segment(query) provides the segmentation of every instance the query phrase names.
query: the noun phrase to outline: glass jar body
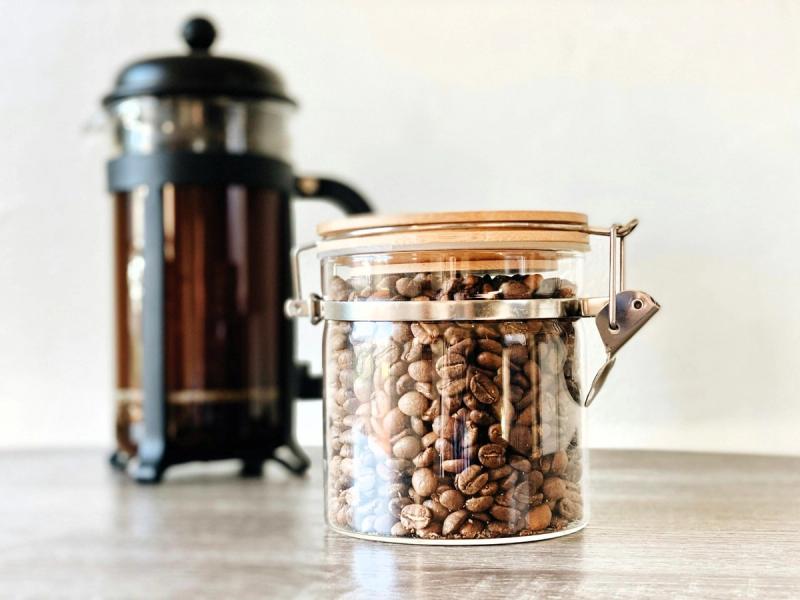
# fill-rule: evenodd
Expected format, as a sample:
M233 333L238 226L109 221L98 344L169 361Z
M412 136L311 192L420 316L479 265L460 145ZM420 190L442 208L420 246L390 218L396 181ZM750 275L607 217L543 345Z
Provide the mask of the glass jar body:
M474 320L453 322L399 321L390 317L395 302L468 301L478 299L568 298L580 293L582 253L572 251L432 250L330 257L323 259L323 287L326 300L354 302L386 302L385 321L327 321L325 333L325 400L326 514L329 526L343 533L411 543L493 543L541 539L575 531L584 526L588 515L585 480L587 464L582 436L582 385L580 332L573 319L545 319L505 321Z

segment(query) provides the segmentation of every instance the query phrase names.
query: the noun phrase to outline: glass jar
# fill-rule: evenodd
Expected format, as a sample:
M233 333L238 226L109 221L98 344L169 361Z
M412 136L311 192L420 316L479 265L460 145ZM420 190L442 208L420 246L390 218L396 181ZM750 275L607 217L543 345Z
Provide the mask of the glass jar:
M587 456L583 436L583 404L588 390L578 318L590 314L601 304L597 299L582 299L582 264L592 230L581 213L495 212L352 218L320 226L321 241L316 245L321 260L324 298L317 299L319 315L324 318L324 388L326 519L334 530L350 535L411 543L498 543L550 538L581 530L588 520Z

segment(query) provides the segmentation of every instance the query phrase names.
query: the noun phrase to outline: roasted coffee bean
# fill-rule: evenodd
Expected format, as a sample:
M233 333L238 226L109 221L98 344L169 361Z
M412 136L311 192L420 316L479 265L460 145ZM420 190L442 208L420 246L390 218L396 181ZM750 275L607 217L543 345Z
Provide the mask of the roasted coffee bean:
M411 504L402 508L400 515L400 523L407 529L413 529L418 530L426 527L430 524L432 517L432 513L428 507L418 504Z
M508 445L508 441L504 438L501 424L497 423L489 426L488 431L488 437L490 442L496 444L500 445L504 447Z
M420 440L417 436L411 435L406 435L394 443L393 448L393 453L395 457L406 459L411 459L417 456L422 451L422 445Z
M565 481L558 477L546 477L542 485L542 490L545 497L549 500L557 500L563 498L566 492L567 487Z
M422 289L422 282L416 279L407 277L403 277L395 280L395 287L400 294L408 298L413 298L419 295Z
M525 283L512 280L504 283L500 286L499 290L505 299L520 299L529 298L531 295L531 291Z
M474 539L479 537L485 527L482 522L471 519L468 519L462 526L459 531L460 538L469 539Z
M436 364L436 371L441 379L457 379L463 377L466 373L467 368L466 359L463 355L457 353L449 352L439 358Z
M444 472L451 473L459 473L465 469L469 465L469 461L467 459L459 458L457 459L452 459L442 460L441 467Z
M492 516L500 521L509 522L516 522L520 517L519 511L513 508L496 503L489 511Z
M424 414L429 407L429 400L424 396L415 390L416 391L409 391L402 395L398 401L397 408L406 415L414 417L418 417Z
M553 454L550 469L551 473L559 474L563 473L566 469L568 464L568 457L565 451L561 450Z
M415 470L412 476L412 485L415 491L422 497L428 497L434 492L438 484L438 480L433 471L429 468L422 468Z
M488 511L494 502L493 496L478 496L476 497L467 499L465 504L468 510L474 513L479 513Z
M543 279L542 275L538 274L533 274L525 277L523 280L524 283L531 293L536 293L540 286Z
M406 428L408 421L407 417L399 408L394 408L386 414L382 422L383 428L388 435L395 435Z
M437 388L442 395L454 396L463 392L467 385L467 380L464 378L451 380L449 379L443 379L437 383Z
M493 383L491 379L481 372L473 372L469 385L470 390L477 400L484 404L493 404L500 398L500 389Z
M419 417L412 416L409 421L412 429L414 433L421 437L427 435L428 431L427 427L424 421Z
M495 444L487 444L482 446L481 446L478 452L478 458L481 464L490 469L498 468L504 465L506 461L505 454L505 450L502 446Z
M449 535L459 530L466 520L469 515L468 510L457 510L447 516L444 520L442 527L442 535Z
M521 456L514 456L509 459L508 464L513 468L519 471L524 473L528 473L532 470L532 466L531 462L527 459Z
M482 338L497 339L501 337L500 333L490 325L482 323L477 323L474 328L474 334L476 338Z
M333 301L346 301L353 289L347 282L340 277L335 276L330 279L327 288L327 297Z
M582 503L579 495L575 498L570 498L566 497L561 499L558 504L558 511L562 517L571 520L578 520L582 518L583 514Z
M416 322L411 324L411 330L415 338L415 340L421 344L430 345L439 337L440 333L438 326L433 323Z
M458 474L455 479L455 485L459 490L468 495L472 495L478 493L483 486L488 482L488 476L479 465L472 465Z
M444 339L448 345L452 346L463 340L471 339L472 333L468 328L453 325L446 328L443 334Z
M481 352L476 358L476 362L482 367L489 369L498 369L502 367L503 363L503 359L501 355L488 352Z
M488 523L487 527L490 533L495 537L508 537L514 533L513 527L506 522L500 521L492 521Z
M401 522L396 522L392 527L390 531L390 535L397 537L404 537L410 535L411 530L405 527Z
M489 480L494 481L506 478L512 471L512 467L508 465L504 465L497 468L493 468L489 470Z
M552 514L549 506L545 504L541 504L530 509L526 516L526 525L530 530L539 531L548 527L552 518Z
M454 344L449 347L448 352L451 355L459 355L466 356L473 350L474 346L474 341L471 339L464 339Z
M461 509L465 503L465 498L463 494L457 490L453 489L449 489L439 494L439 502L449 510L453 511Z
M441 537L442 531L442 523L437 521L432 521L427 527L423 528L419 528L416 532L419 537L425 539L436 539Z
M427 507L431 512L433 520L442 522L447 517L450 512L447 508L437 501L431 498L422 503Z
M420 360L410 363L408 366L408 373L416 382L429 382L433 380L434 370L433 366L430 360Z
M467 418L473 423L479 426L487 426L495 421L492 415L487 412L479 410L471 410Z
M413 339L413 335L409 324L404 322L397 322L392 324L392 331L391 335L392 339L401 344L405 344Z
M415 467L419 468L424 467L428 467L432 466L435 462L438 455L433 447L428 447L417 455L412 461Z

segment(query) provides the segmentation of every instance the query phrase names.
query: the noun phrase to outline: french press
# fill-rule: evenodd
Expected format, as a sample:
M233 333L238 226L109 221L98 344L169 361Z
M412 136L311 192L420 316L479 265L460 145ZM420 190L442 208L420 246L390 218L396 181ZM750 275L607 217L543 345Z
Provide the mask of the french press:
M288 154L287 118L296 106L274 69L249 61L210 55L216 31L210 22L198 17L187 22L182 33L190 53L138 61L121 70L114 89L102 102L112 122L116 154L106 168L114 206L116 318L116 448L111 464L129 470L139 482L158 482L169 466L190 461L241 458L243 475L260 475L264 460L275 458L297 473L308 467L308 459L292 438L292 405L295 398L321 397L321 381L294 362L294 330L281 308L291 293L290 254L292 242L291 196L327 198L348 213L369 212L368 204L356 191L334 180L294 176Z

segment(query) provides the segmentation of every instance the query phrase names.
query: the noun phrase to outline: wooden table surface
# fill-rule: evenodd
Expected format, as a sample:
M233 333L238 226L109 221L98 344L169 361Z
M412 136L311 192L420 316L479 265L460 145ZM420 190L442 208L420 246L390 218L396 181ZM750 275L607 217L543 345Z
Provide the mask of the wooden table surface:
M231 464L182 468L157 487L142 487L108 471L101 451L0 453L0 597L67 598L432 598L436 599L611 598L800 598L800 458L645 452L599 451L592 452L592 519L585 531L559 539L506 546L470 547L419 547L355 540L329 532L323 524L320 452L315 450L315 468L307 478L294 478L272 464L264 480L240 480Z

